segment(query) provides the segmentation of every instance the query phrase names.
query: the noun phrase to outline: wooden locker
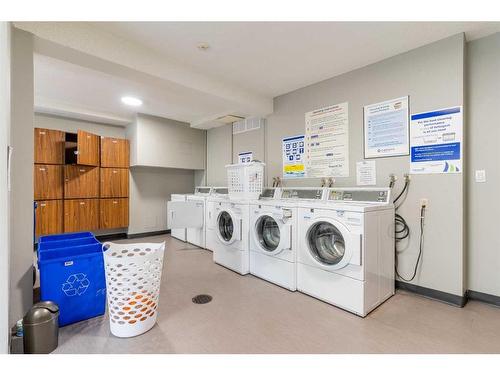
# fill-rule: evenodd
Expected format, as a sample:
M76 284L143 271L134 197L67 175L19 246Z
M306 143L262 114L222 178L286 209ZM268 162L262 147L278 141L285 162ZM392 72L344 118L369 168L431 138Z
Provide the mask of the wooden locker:
M91 231L99 228L99 199L73 199L71 200L64 200L64 232Z
M97 135L80 130L77 130L77 164L82 165L99 166L100 153L99 150L99 136Z
M123 197L128 197L129 193L129 170L125 168L100 168L100 198Z
M34 164L34 199L38 200L59 199L63 199L63 166L61 165Z
M129 141L126 139L122 139L106 137L101 137L101 167L128 168L129 166Z
M64 165L64 199L81 198L99 198L99 167L95 167L76 165Z
M51 164L64 164L65 132L56 130L38 128L34 128L34 163Z
M128 227L129 219L129 215L128 198L118 198L116 199L100 199L100 229L107 229Z
M35 232L36 236L56 234L63 233L63 200L48 200L46 201L37 201L37 207L35 211Z

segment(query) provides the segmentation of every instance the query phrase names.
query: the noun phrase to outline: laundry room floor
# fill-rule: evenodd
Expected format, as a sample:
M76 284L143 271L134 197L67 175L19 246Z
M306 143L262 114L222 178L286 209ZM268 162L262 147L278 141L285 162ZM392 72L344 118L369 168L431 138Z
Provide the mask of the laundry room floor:
M500 308L472 301L463 308L459 308L401 291L364 319L297 292L293 293L252 276L241 276L212 262L212 253L192 246L165 235L117 242L167 242L159 307L158 321L152 330L138 337L125 339L113 337L106 317L101 317L60 328L59 346L54 353L264 353L500 353ZM192 299L196 294L212 294L213 301L204 305L193 304Z

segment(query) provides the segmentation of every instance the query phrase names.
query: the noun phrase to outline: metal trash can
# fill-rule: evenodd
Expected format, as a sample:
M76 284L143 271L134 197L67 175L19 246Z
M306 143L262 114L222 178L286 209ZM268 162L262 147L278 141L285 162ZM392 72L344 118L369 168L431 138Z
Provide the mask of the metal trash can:
M59 309L58 305L51 301L44 301L34 304L32 307L24 317L23 319L24 337L23 341L25 354L46 354L50 353L58 347L58 333L59 327L58 323L59 313Z

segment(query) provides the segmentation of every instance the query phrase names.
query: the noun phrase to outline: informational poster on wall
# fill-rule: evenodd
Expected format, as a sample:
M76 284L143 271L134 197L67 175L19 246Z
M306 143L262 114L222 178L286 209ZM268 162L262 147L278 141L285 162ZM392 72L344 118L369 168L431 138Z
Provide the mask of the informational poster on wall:
M349 177L349 154L348 115L348 103L346 102L311 111L305 114L305 158L306 176L310 178L333 177Z
M409 96L403 97L369 105L364 107L364 158L373 158L408 155L409 153Z
M358 186L369 186L376 185L376 163L373 159L369 161L362 161L356 163L356 177Z
M238 160L239 164L248 163L252 161L253 161L253 152L249 151L247 152L242 152L238 154Z
M458 173L462 173L462 147L463 125L463 113L461 105L456 107L411 115L410 136L411 154L410 173L415 174Z
M295 136L282 139L283 164L283 178L286 179L302 178L306 177L305 164L304 166L305 143L305 139L304 135Z

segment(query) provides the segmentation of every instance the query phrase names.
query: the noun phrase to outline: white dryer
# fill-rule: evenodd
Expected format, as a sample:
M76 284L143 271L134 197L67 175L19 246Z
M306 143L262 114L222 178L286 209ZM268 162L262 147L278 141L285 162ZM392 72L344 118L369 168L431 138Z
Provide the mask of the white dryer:
M319 208L306 204L299 204L298 213L298 227L299 247L297 257L297 286L298 290L363 317L394 294L394 209L388 188L361 188L343 189L333 188L328 190L328 194L323 206Z
M316 200L321 202L323 189L305 188L283 188L281 193L279 189L272 199L261 198L250 206L250 273L256 276L292 291L296 291L296 260L297 238L297 203L301 200L311 201ZM280 199L283 193L284 198Z
M249 241L248 237L249 219L249 202L232 201L224 197L210 197L209 202L213 203L213 208L209 225L210 229L215 236L213 240L213 258L214 262L243 275L249 273Z
M212 187L196 187L194 194L185 195L185 201L174 201L173 199L167 203L168 219L167 224L169 229L174 230L186 229L186 241L194 245L202 248L206 248L206 231L205 212L207 197L209 197L212 191Z

